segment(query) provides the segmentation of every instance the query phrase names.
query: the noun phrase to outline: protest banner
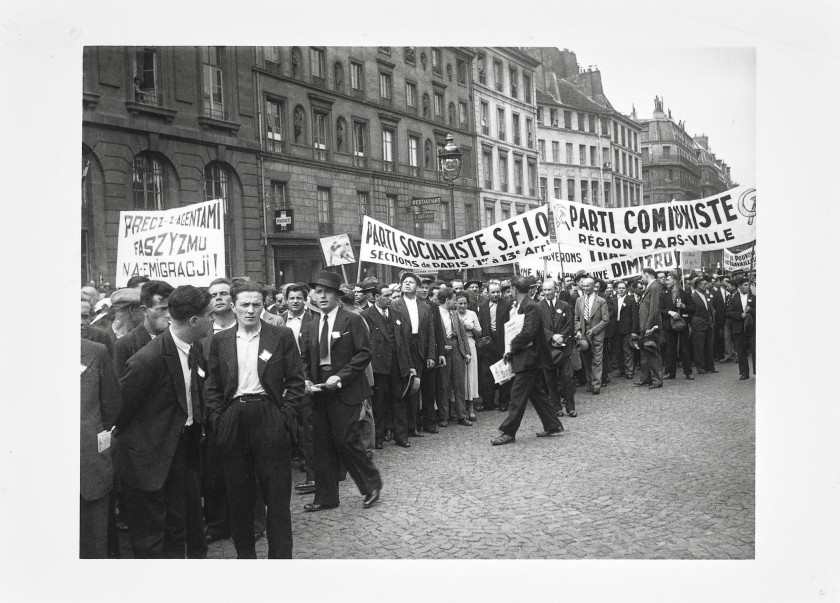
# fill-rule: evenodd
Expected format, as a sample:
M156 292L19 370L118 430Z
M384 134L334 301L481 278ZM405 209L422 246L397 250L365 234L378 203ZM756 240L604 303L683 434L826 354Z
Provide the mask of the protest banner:
M701 252L693 251L680 251L680 263L683 270L701 270L702 262L702 256Z
M320 242L325 259L325 266L336 266L348 264L356 262L349 237L347 233L321 238Z
M531 255L537 257L550 251L548 210L545 205L489 227L449 241L434 241L420 238L364 215L360 255L362 261L384 264L414 269L438 270L476 268L512 263Z
M565 276L572 276L579 270L585 270L592 277L604 280L627 279L641 276L643 268L650 267L657 271L667 271L676 269L676 259L673 250L666 250L659 252L637 256L618 256L614 258L598 262L589 262L575 263L572 268L565 262L558 262L550 259L545 263L543 259L535 258L527 258L519 261L519 268L522 275L544 278L549 277L559 281Z
M573 245L631 255L636 255L662 249L711 250L724 248L746 243L755 239L756 188L741 186L715 196L697 200L624 208L608 209L576 202L555 199L551 204L557 240L560 246Z
M225 276L224 223L223 201L218 199L167 210L153 211L121 211L119 221L116 286L124 287L132 276L146 276L153 280L164 280L175 287L188 284L206 286L215 278Z
M752 247L740 253L733 253L728 250L724 250L723 257L723 269L728 272L750 270L754 270L756 266L754 255L755 248Z

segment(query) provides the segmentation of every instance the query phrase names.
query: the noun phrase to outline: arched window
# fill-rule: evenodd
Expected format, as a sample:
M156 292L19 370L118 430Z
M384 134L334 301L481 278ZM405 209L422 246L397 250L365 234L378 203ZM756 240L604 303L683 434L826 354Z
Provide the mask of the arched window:
M165 172L160 161L149 154L141 153L136 156L134 161L133 190L134 206L136 210L160 210L164 208Z
M227 167L217 162L206 164L204 171L204 201L222 199L224 211L225 262L227 274L232 274L233 268L233 219L230 205L231 201L232 185Z

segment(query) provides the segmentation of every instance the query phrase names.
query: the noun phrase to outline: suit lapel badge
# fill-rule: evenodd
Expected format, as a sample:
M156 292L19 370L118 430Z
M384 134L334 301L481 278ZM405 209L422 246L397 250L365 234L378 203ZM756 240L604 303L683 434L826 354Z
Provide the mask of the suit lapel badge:
M272 356L272 354L266 349L264 349L259 355L259 360L260 358L263 362L267 362Z

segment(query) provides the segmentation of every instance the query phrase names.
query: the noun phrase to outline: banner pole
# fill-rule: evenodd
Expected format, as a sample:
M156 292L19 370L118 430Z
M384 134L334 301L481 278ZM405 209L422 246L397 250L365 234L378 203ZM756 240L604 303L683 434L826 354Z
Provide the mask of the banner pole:
M343 276L345 284L346 283L348 283L347 274L344 266L342 263L341 268L341 269Z
M361 276L362 264L361 257L358 262L357 275L356 283L357 282L361 282Z
M755 240L752 247L752 252L750 266L750 278L752 278L752 274L754 270L755 262Z

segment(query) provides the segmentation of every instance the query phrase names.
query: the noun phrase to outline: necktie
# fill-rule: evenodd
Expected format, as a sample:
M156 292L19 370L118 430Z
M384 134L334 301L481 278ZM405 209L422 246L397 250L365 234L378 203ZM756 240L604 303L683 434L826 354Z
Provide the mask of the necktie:
M585 296L584 311L584 320L585 322L589 322L590 318L590 295L586 295L588 296Z
M386 308L383 313L384 317L386 320L387 322L388 316L388 311Z
M328 337L329 333L328 328L328 318L325 314L323 321L323 326L321 332L319 343L319 353L321 359L326 359L329 349L329 342Z

